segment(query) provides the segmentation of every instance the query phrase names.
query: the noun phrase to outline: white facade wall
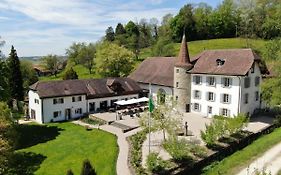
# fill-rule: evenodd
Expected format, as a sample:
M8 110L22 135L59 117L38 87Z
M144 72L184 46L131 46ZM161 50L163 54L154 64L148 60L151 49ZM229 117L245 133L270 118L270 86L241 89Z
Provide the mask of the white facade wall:
M42 123L42 101L37 93L31 90L28 92L29 100L29 114L30 118L32 116L31 111L32 110L36 111L35 112L35 119L38 123ZM36 98L39 102L39 104L34 102Z
M153 101L156 102L157 102L157 94L160 89L163 89L165 91L166 95L166 101L168 101L172 99L173 95L173 87L164 86L151 84L151 92L153 97ZM139 86L143 89L149 90L149 84L142 83L138 83Z
M52 119L55 123L55 121L62 121L67 119L66 114L66 109L70 109L71 111L71 118L75 118L79 117L85 113L87 113L86 106L87 103L86 96L87 95L76 95L74 96L61 97L47 98L43 99L43 119L44 119L43 123L47 123L51 121ZM59 99L57 98L62 98L64 99L64 103L60 104L53 104L53 99L56 99L54 98ZM83 97L81 101L72 102L72 97L77 97L79 96ZM57 111L61 111L61 116L54 118L54 112ZM82 108L82 114L75 114L75 110L79 108Z
M29 114L31 117L31 110L35 111L36 116L35 120L39 123L47 123L52 121L56 122L57 121L63 121L65 120L77 118L81 116L86 113L89 113L89 103L95 102L95 110L96 110L101 107L100 106L100 102L105 101L107 101L109 107L111 104L111 100L123 100L128 99L137 98L140 96L137 94L125 95L121 96L107 97L103 98L89 99L86 98L86 95L80 95L61 97L57 97L40 99L38 94L30 89L29 94ZM64 103L60 103L54 104L53 101L55 99L60 99L58 98L63 98ZM81 96L81 101L78 101L72 102L72 97L78 97ZM79 109L79 108L83 109L81 114L77 113L75 113L75 110ZM54 112L57 112L60 111L60 116L56 117L54 117ZM70 118L67 117L67 111L66 113L67 108L70 112ZM39 99L39 104L35 103L35 99Z
M244 85L245 77L243 77L241 92L242 96L240 97L242 97L240 105L241 113L245 113L245 114L249 113L251 116L256 108L261 108L260 98L260 94L261 90L260 85L262 81L261 73L259 67L257 63L255 63L254 71L252 74L251 69L248 73L248 77L250 77L250 86L249 88L245 88ZM260 82L258 86L255 85L255 78L259 76ZM245 100L245 96L246 92L248 95L248 102L246 105ZM256 92L260 93L259 94L259 98L260 99L256 100Z
M222 108L228 109L230 113L229 116L237 115L239 110L238 108L239 106L239 100L240 82L238 77L236 76L230 76L214 75L196 74L192 74L191 95L191 112L198 113L202 115L210 117L214 115L219 115ZM232 78L232 82L230 87L223 87L222 82L222 77ZM229 94L230 96L230 103L225 103L221 102L222 94ZM211 77L215 77L215 86L209 86L207 83L207 77ZM208 101L207 98L207 93L212 91L215 95L215 97L214 101ZM194 76L201 76L201 83L202 84L196 85L194 81L193 82ZM194 94L194 90L199 90L201 93L201 98L199 99L195 99ZM200 105L200 111L195 111L194 108L194 103L199 103ZM212 114L208 114L208 106L212 107Z

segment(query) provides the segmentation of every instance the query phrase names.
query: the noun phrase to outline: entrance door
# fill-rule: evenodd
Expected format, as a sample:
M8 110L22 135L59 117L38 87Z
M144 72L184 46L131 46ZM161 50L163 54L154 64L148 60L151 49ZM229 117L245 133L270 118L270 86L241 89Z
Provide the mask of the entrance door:
M186 104L186 112L190 112L190 104Z
M103 101L101 102L100 103L100 109L102 110L106 110L108 106L107 101Z
M90 104L89 102L89 110L90 112L94 112L95 110L95 102L91 102Z
M71 109L66 109L65 112L65 119L67 120L71 119Z
M36 114L35 110L31 109L31 119L35 119L36 118Z

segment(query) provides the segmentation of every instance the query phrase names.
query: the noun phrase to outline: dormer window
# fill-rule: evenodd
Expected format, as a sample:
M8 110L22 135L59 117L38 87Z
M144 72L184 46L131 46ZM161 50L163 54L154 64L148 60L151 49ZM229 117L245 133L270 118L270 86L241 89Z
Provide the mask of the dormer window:
M226 61L222 59L218 59L216 60L217 66L222 66L225 62Z

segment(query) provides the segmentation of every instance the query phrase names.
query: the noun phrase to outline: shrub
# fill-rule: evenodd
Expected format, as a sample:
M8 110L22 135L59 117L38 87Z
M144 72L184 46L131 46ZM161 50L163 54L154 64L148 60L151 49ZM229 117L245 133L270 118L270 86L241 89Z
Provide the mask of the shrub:
M187 140L183 139L178 140L175 138L170 138L164 142L163 145L163 146L168 153L172 156L174 160L178 161L182 161L186 160L191 159L189 144L188 144Z
M134 135L129 137L129 139L131 147L130 154L131 154L130 159L130 163L134 168L136 172L136 174L142 175L147 174L142 166L141 161L142 163L142 145L146 138L148 131L149 130L145 129L141 131Z
M71 68L67 69L64 73L62 78L64 79L62 80L76 79L78 79L78 75L77 74L73 69L74 68Z
M202 140L206 143L207 146L211 146L215 144L220 138L224 137L228 137L231 135L240 131L248 124L249 120L250 119L246 116L242 114L237 115L239 116L234 116L233 118L229 118L222 116L214 116L213 120L212 121L209 125L205 125L206 128L205 131L201 131L201 136Z
M278 126L278 127L281 126L281 115L277 115L274 120L274 124Z
M81 175L96 175L96 173L89 160L87 159L85 160L84 160L82 168Z
M146 163L147 166L149 171L153 173L158 173L164 170L167 166L168 165L166 161L164 161L161 157L160 158L158 153L153 152L149 154L147 158Z
M66 174L69 175L74 175L71 169L69 169Z

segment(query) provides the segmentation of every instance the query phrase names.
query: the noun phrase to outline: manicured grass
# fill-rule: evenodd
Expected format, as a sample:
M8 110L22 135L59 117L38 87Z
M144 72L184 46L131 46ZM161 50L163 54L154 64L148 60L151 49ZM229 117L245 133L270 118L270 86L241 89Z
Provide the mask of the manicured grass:
M100 78L98 77L100 76L98 76L94 73L90 74L88 70L88 69L81 65L76 65L72 67L77 73L78 74L78 78L81 79ZM41 81L58 80L62 80L62 77L64 73L64 71L63 71L56 75L58 76L56 78L53 74L52 76L39 77L40 82Z
M265 152L276 144L280 142L281 142L281 128L279 128L267 135L262 136L262 137L255 141L251 144L240 151L239 151L224 159L220 162L212 166L209 166L205 172L202 174L207 175L215 175L222 174L233 175L237 173L242 169L247 167L254 160Z
M250 48L260 51L258 52L262 51L264 45L266 41L259 39L257 40L253 39L233 38L229 38L225 39L216 39L204 40L194 41L188 42L189 52L191 56L195 56L195 55L200 53L205 50L218 49L224 49L243 48ZM140 51L140 58L144 59L150 56L151 56L151 48L146 48ZM177 56L180 48L180 43L173 43L175 49L174 56Z
M17 154L21 154L19 158L24 160L25 157L35 163L29 167L25 167L27 165L19 165L23 162L30 161L28 160L22 161L20 160L16 166L23 167L32 175L35 170L34 174L39 175L43 175L66 174L67 169L72 169L75 174L80 174L83 160L89 159L96 170L98 175L112 175L116 174L116 163L118 152L117 137L111 134L100 130L95 129L88 131L83 127L70 123L55 123L57 124L39 125L28 125L18 128L22 131L20 140L19 147L24 149L17 150ZM22 170L19 174L29 174Z

